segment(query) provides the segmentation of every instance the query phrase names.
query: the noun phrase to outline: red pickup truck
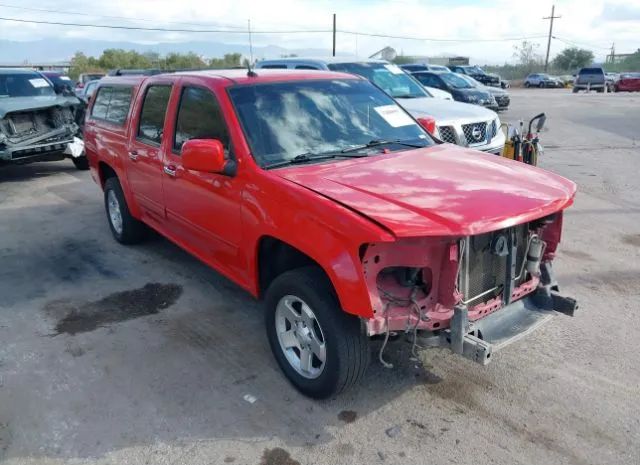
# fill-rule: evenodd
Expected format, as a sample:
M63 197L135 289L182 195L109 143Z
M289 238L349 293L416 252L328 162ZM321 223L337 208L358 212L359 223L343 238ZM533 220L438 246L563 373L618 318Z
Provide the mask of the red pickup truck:
M147 226L159 232L266 302L266 328L272 351L285 375L303 393L318 398L334 395L361 379L369 361L371 336L380 336L378 355L382 363L389 335L405 331L418 346L440 346L485 365L493 353L559 312L572 315L577 307L575 300L559 295L551 266L561 235L563 210L572 204L576 188L573 182L539 168L439 142L381 90L362 78L342 73L283 70L182 72L144 77L103 78L89 109L85 129L86 150L94 180L102 187L109 226L116 240L127 245L143 240Z

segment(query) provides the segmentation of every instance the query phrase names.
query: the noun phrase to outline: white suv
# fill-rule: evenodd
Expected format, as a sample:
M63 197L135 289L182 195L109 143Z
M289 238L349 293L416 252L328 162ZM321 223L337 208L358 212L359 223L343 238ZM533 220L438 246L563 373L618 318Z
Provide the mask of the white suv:
M501 153L505 142L505 136L501 130L499 117L494 111L475 105L433 98L426 92L420 83L406 73L399 67L383 60L359 60L332 57L324 59L311 58L307 59L298 57L259 61L255 68L322 70L340 71L359 75L368 79L387 93L416 118L431 117L436 120L436 137L446 142L496 154Z

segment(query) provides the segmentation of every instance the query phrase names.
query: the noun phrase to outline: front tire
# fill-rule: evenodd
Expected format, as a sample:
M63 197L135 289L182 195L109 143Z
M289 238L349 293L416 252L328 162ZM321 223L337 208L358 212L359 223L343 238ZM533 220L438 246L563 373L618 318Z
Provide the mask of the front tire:
M266 311L266 329L271 349L281 369L290 382L301 392L310 397L320 399L336 395L359 382L363 376L369 363L369 343L363 322L358 318L344 312L340 306L332 286L323 271L315 267L305 267L283 273L273 281L266 293L265 299Z
M525 82L524 85L527 89L528 88L532 85L528 82Z
M545 86L544 82L540 82L538 86L540 88L544 88Z
M105 208L109 225L114 238L120 243L128 245L138 243L146 237L147 229L145 225L131 215L121 186L117 177L111 177L105 182L104 195Z

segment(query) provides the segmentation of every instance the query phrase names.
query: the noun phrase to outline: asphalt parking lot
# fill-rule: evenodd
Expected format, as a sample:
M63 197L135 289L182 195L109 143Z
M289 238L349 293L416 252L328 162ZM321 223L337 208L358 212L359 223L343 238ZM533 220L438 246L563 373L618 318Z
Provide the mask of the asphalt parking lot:
M238 464L285 465L308 464L640 464L640 363L636 352L640 335L640 94L571 94L570 90L513 89L511 109L500 117L511 122L546 110L548 130L541 135L546 151L540 165L576 181L580 185L576 204L567 212L556 270L564 292L579 299L581 309L575 318L560 317L503 351L485 368L436 348L421 353L422 366L409 359L409 345L399 341L387 354L396 367L388 371L373 361L362 386L334 400L319 402L302 397L284 379L271 355L263 327L261 307L236 286L159 236L138 247L123 247L112 240L103 210L101 193L87 172L76 171L70 161L1 168L0 176L0 461L9 464L184 464Z

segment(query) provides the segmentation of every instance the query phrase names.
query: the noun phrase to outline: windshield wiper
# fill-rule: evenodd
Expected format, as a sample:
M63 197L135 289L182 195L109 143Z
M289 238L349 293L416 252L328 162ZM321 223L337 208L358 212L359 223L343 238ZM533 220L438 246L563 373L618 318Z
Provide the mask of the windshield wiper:
M393 140L373 140L365 144L349 147L345 148L340 152L344 154L357 151L375 147L382 145L394 144L401 145L414 148L422 148L426 146L413 143L408 142L398 139Z
M290 165L307 163L319 160L332 159L337 157L356 158L366 157L368 154L348 154L343 152L314 153L312 152L306 152L298 155L290 159L272 163L264 166L265 169L277 168L278 167Z
M424 95L406 94L402 94L398 95L394 95L393 98L398 98L407 99L424 97Z

